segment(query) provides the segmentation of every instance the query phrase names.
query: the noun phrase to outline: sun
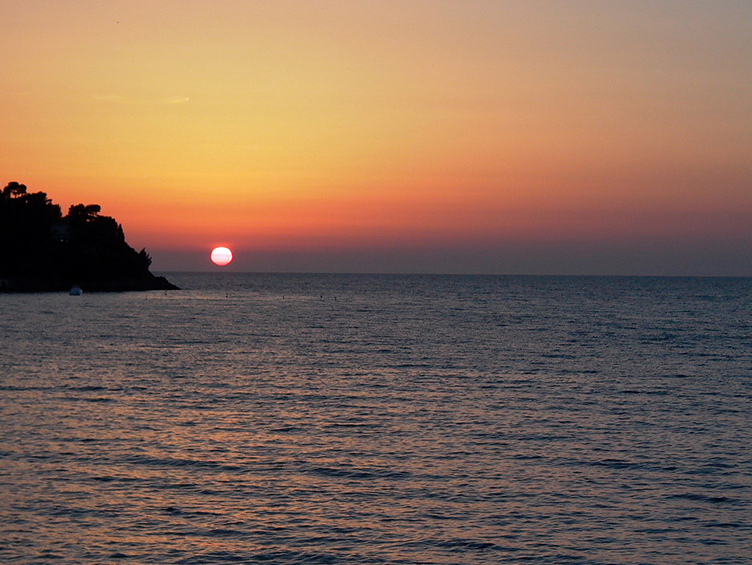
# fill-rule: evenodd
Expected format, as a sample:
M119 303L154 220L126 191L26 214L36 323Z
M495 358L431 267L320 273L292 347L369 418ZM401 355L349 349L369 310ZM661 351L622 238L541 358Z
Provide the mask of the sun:
M217 247L212 250L210 258L212 262L219 266L224 266L229 264L233 260L233 256L232 252L229 248L225 247Z

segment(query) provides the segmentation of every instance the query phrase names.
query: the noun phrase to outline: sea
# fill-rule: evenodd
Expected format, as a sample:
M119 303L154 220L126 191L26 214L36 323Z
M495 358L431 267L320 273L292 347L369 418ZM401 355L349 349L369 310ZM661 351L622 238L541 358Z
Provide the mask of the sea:
M752 562L752 278L706 278L260 274L222 273L164 273L183 290L168 292L0 295L0 563L11 564L419 564L748 565Z

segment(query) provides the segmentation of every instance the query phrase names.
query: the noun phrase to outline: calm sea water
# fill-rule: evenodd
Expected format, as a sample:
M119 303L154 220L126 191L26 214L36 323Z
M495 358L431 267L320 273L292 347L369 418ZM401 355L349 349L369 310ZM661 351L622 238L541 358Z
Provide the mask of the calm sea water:
M170 279L187 290L170 293L0 295L0 562L10 564L205 564L213 563L336 564L750 564L752 553L752 279L278 275L224 274L169 274Z

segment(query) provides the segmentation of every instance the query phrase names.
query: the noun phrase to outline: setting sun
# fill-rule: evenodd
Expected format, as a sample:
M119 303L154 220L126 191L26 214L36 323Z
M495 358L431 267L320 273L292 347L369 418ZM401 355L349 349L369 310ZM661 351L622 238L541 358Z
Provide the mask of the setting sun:
M211 261L219 266L226 266L233 260L233 256L232 252L229 248L225 247L217 247L212 250L211 255Z

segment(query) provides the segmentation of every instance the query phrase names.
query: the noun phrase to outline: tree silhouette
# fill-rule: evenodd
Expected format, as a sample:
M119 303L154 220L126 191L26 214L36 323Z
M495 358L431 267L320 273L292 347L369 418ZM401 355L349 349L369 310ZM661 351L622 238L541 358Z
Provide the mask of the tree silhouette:
M17 182L10 182L3 190L3 195L7 198L16 196L20 196L26 193L27 189L26 185L21 184Z

